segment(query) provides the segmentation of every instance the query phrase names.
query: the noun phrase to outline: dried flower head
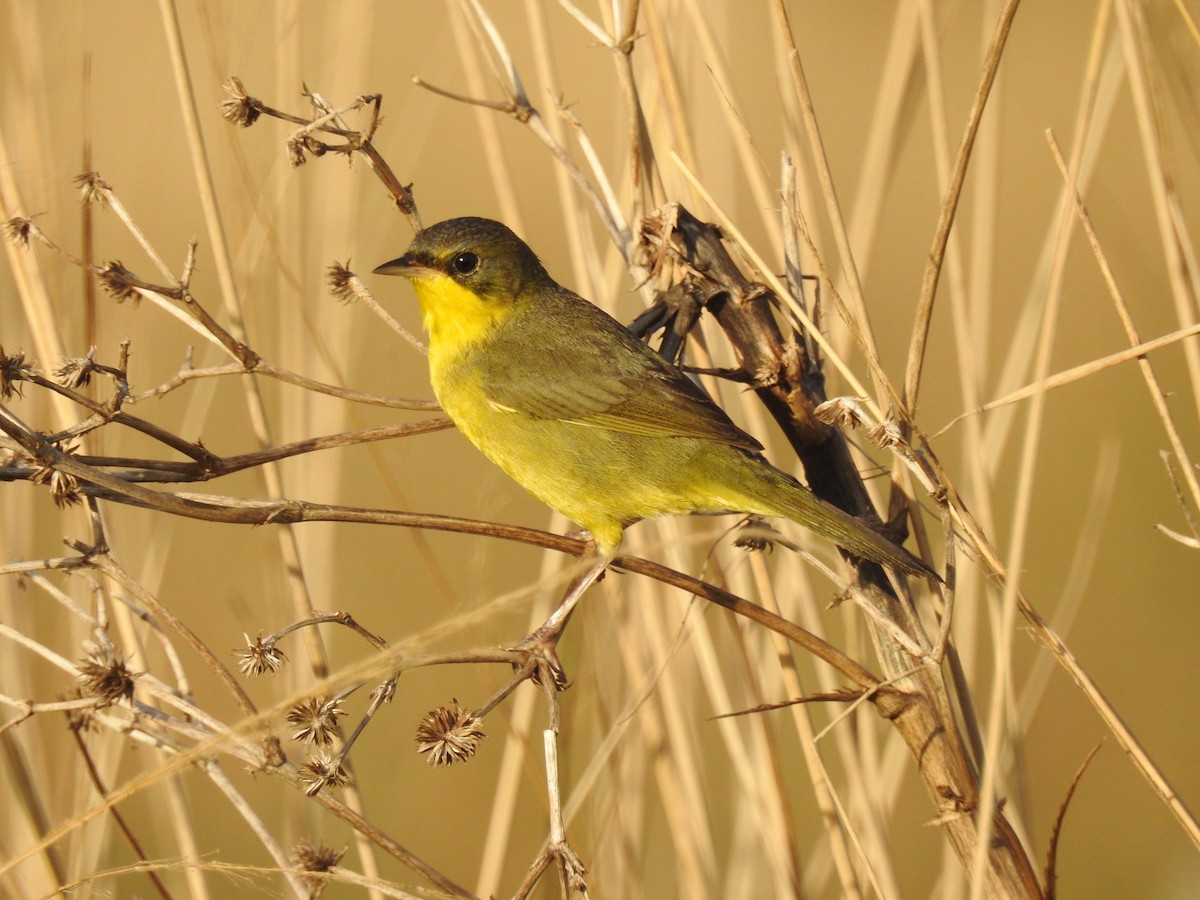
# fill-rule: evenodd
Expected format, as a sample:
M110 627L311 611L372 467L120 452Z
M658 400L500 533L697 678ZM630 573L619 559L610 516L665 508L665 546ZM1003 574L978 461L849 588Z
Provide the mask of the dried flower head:
M81 661L78 676L83 694L95 698L97 708L104 708L123 699L128 700L132 698L134 687L134 676L128 670L122 657L110 648L92 647L87 658Z
M61 509L82 503L82 496L79 491L78 481L75 476L55 468L50 474L49 485L56 506ZM41 470L33 476L36 481L37 475L46 470Z
M141 298L135 286L142 284L135 274L128 270L118 261L112 261L105 264L98 275L102 288L119 303L127 299L132 299L136 302Z
M261 114L258 102L247 93L242 82L236 77L231 77L229 81L223 86L228 96L220 105L221 115L229 121L241 127L249 127L255 123Z
M18 352L11 355L6 354L2 345L0 345L0 399L9 400L15 395L22 396L21 383L36 371L32 365L27 362L23 352Z
M438 707L426 715L419 725L416 734L418 752L430 754L427 759L430 765L447 766L470 759L475 753L481 740L485 737L481 721L470 714L454 699L449 707Z
M819 420L843 430L852 429L863 422L863 414L859 398L849 397L836 397L819 404L814 410L814 416Z
M301 840L289 851L289 860L295 868L306 873L327 873L336 867L347 851L347 847L337 850L324 844L315 844L307 840ZM311 875L302 878L308 888L309 898L317 898L328 884L329 879Z
M287 153L289 161L293 168L297 168L303 165L307 162L307 157L305 152L306 146L304 140L298 136L293 136L287 140L286 145Z
M390 703L395 696L398 676L394 675L380 684L371 691L369 696L373 704L380 705L384 703Z
M95 721L91 709L71 709L67 711L68 724L68 728L73 731L81 733L86 733L92 731L95 725Z
M365 294L367 290L361 279L348 268L350 264L349 259L345 265L336 262L326 270L327 278L331 295L340 302L348 304L354 302Z
M867 434L870 440L882 448L889 448L903 445L904 441L900 430L895 422L887 421L875 425L868 429Z
M314 796L327 786L340 787L350 783L350 776L341 764L341 757L320 750L306 763L299 768L298 774L307 796Z
M68 727L75 732L84 733L92 730L96 723L93 715L95 708L94 706L72 708L67 710ZM68 694L69 699L83 699L85 695L79 687L75 687Z
M774 529L762 518L755 516L749 516L745 521L734 541L734 547L753 552L772 551L781 535Z
M274 638L265 638L260 634L253 640L244 634L247 645L246 649L237 652L239 670L246 676L253 677L269 672L273 673L278 671L285 663L287 659L286 655L276 644Z
M341 699L327 695L308 699L292 707L287 714L287 721L294 729L292 737L295 741L315 744L324 747L328 747L341 737L341 730L337 720L341 716L345 716L346 712L340 706Z
M32 217L15 217L3 222L3 231L6 239L19 246L28 247L32 237L40 233Z
M46 465L40 467L29 477L32 483L49 485L55 503L60 509L81 502L78 479L73 475L55 467ZM54 445L63 453L72 455L78 448L73 442L63 445Z
M81 202L87 204L98 202L107 204L112 200L112 187L96 172L87 172L75 177L74 181L80 188Z
M90 384L92 374L96 368L95 361L96 347L92 346L85 357L73 357L65 359L58 369L54 373L55 377L62 386L74 389Z

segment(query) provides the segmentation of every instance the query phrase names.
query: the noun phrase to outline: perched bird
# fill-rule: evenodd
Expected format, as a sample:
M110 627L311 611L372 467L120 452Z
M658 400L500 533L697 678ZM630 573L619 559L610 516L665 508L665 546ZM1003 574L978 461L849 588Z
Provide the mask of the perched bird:
M620 544L624 528L640 520L667 514L736 512L785 517L829 539L853 555L918 575L933 574L921 561L859 520L817 498L811 491L764 459L759 442L740 429L687 377L596 306L555 282L529 247L505 225L492 220L470 217L447 220L418 232L404 255L375 269L375 273L406 276L415 287L428 337L431 383L442 408L470 441L531 493L592 533L600 559L575 595L597 578Z

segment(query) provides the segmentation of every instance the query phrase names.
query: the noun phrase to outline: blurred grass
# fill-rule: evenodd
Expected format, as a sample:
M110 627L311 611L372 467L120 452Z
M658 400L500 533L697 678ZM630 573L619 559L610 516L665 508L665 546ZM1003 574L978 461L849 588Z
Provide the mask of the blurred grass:
M383 91L386 118L375 142L403 181L413 181L426 223L462 213L503 217L522 232L558 278L628 320L642 307L615 252L541 146L515 122L413 88L410 74L456 91L499 96L457 4L319 6L218 3L178 7L251 344L266 357L312 377L404 397L430 397L423 360L356 307L342 308L324 294L323 269L336 258L363 272L402 249L411 235L365 167L324 158L291 170L276 122L241 131L219 118L220 84L233 73L267 103L302 113L301 81L338 105L363 92ZM710 723L708 715L788 697L766 636L649 582L621 574L591 596L563 646L576 685L564 698L566 787L571 836L601 896L790 896L793 864L809 896L840 896L789 712ZM1129 52L1111 4L1025 4L1018 15L975 156L942 284L918 419L929 433L970 407L1029 382L1062 186L1042 131L1072 146L1094 23L1104 14L1102 103L1086 145L1095 162L1081 190L1144 339L1195 321L1194 268L1175 279L1156 223L1140 125L1128 83ZM1051 621L1073 595L1080 606L1064 636L1188 802L1200 797L1197 744L1195 554L1151 529L1156 522L1186 530L1158 455L1167 443L1134 365L1123 365L1047 395L1020 576L1023 590ZM942 194L937 157L956 148L996 10L956 5L792 4L793 27L887 371L900 382L912 314ZM68 248L79 246L76 187L83 147L172 267L191 236L202 240L194 293L221 307L158 12L150 3L7 4L0 7L0 133L6 157L3 217L43 211L39 225ZM780 150L808 160L781 78L770 15L740 4L649 3L633 61L668 196L708 215L668 156L693 146L696 175L770 264L780 267L775 192ZM413 725L432 704L485 696L499 681L494 672L455 667L411 673L353 756L371 817L453 878L481 892L511 893L546 834L537 704L523 699L492 714L484 751L471 765L433 772L410 750ZM317 607L343 609L395 641L470 611L484 610L439 647L510 643L527 626L529 594L491 609L490 602L560 570L561 561L512 544L360 526L309 525L295 530L306 581ZM114 551L217 652L294 618L277 532L216 526L116 508L106 514ZM955 635L983 710L996 646L1011 641L1014 655L1003 795L1037 859L1076 765L1105 731L1076 689L1021 632L997 634L998 598L968 564L961 571ZM288 496L548 525L546 513L451 432L292 459L282 466ZM1110 741L1078 789L1058 852L1063 891L1083 896L1185 896L1200 879L1197 852ZM818 745L885 896L963 893L957 862L949 858L903 746L868 712L842 724ZM565 96L628 204L626 120L611 58L557 5L488 6L551 128L551 92ZM1128 4L1146 23L1141 39L1181 227L1196 223L1198 133L1192 105L1197 52L1175 6ZM0 286L0 343L39 358L86 352L79 272L45 253L11 248ZM1001 552L1008 552L1027 403L958 424L934 445ZM25 784L45 802L51 827L96 802L58 720L46 716L4 733L3 795ZM733 591L757 599L771 583L784 613L869 661L866 638L852 608L824 611L831 591L786 553L768 559L769 581L745 558L722 549L719 564ZM1126 345L1090 253L1076 232L1066 259L1050 372L1102 356ZM135 388L168 379L196 336L149 306L101 299L96 341L104 361L130 336ZM224 454L253 448L241 385L202 383L134 411ZM81 515L57 512L41 488L4 484L0 562L61 554L60 535L86 536ZM276 441L413 418L264 384ZM223 862L270 864L205 781L183 772L199 852ZM82 633L32 586L0 580L0 620L77 660ZM285 840L312 833L340 846L347 831L270 779L238 778ZM725 521L640 525L629 549L694 573ZM72 834L59 851L69 878L130 861L110 825ZM0 693L43 700L60 696L70 684L10 645L0 655ZM1189 447L1196 445L1196 390L1179 347L1152 355ZM154 858L182 856L162 794L153 790L124 804ZM108 211L95 211L96 253L148 276L151 268ZM844 276L807 161L801 163L802 203L824 259L844 292ZM90 738L113 785L160 763L98 734ZM0 877L0 893L40 897L60 883L33 859ZM282 883L207 876L211 895L278 893ZM12 407L30 423L69 413L29 389ZM15 255L32 256L45 281L45 299L17 288ZM10 816L0 842L8 859L34 841L24 817ZM408 293L372 284L405 325L420 327ZM257 474L217 482L216 493L264 496ZM289 686L251 684L264 707L307 680L298 668ZM828 671L798 660L806 690L835 688ZM361 645L330 636L333 669L359 658ZM831 338L865 380L866 370L831 314ZM150 890L136 874L93 886L120 893ZM680 95L663 94L659 52L669 53ZM733 414L771 441L763 415L749 404ZM105 429L105 453L134 452L138 442ZM224 698L189 664L202 705ZM535 732L503 754L506 722ZM412 876L383 858L382 875L406 884ZM51 576L84 603L88 585ZM730 104L754 142L747 157ZM838 710L810 709L819 730ZM196 365L223 360L199 344Z

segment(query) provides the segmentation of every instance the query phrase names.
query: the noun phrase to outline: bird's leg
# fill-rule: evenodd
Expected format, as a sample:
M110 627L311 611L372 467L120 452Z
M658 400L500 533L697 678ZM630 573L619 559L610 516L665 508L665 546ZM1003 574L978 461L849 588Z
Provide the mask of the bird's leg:
M557 655L556 646L569 619L586 590L601 577L612 558L609 554L599 553L592 544L583 559L592 561L590 565L573 579L558 606L541 625L518 643L514 649L521 651L537 651L548 664L558 689L562 690L567 687L568 681Z

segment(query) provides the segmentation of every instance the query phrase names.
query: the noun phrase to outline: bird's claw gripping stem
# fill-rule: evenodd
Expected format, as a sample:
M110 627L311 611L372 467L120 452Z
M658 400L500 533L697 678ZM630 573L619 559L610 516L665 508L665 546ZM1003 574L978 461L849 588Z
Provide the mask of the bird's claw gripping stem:
M569 684L569 680L559 660L556 650L557 644L575 608L587 589L602 576L611 559L609 555L595 555L592 560L591 565L573 579L559 605L540 626L515 645L512 649L539 657L545 662L553 676L557 690L565 690ZM533 680L538 681L536 671Z

